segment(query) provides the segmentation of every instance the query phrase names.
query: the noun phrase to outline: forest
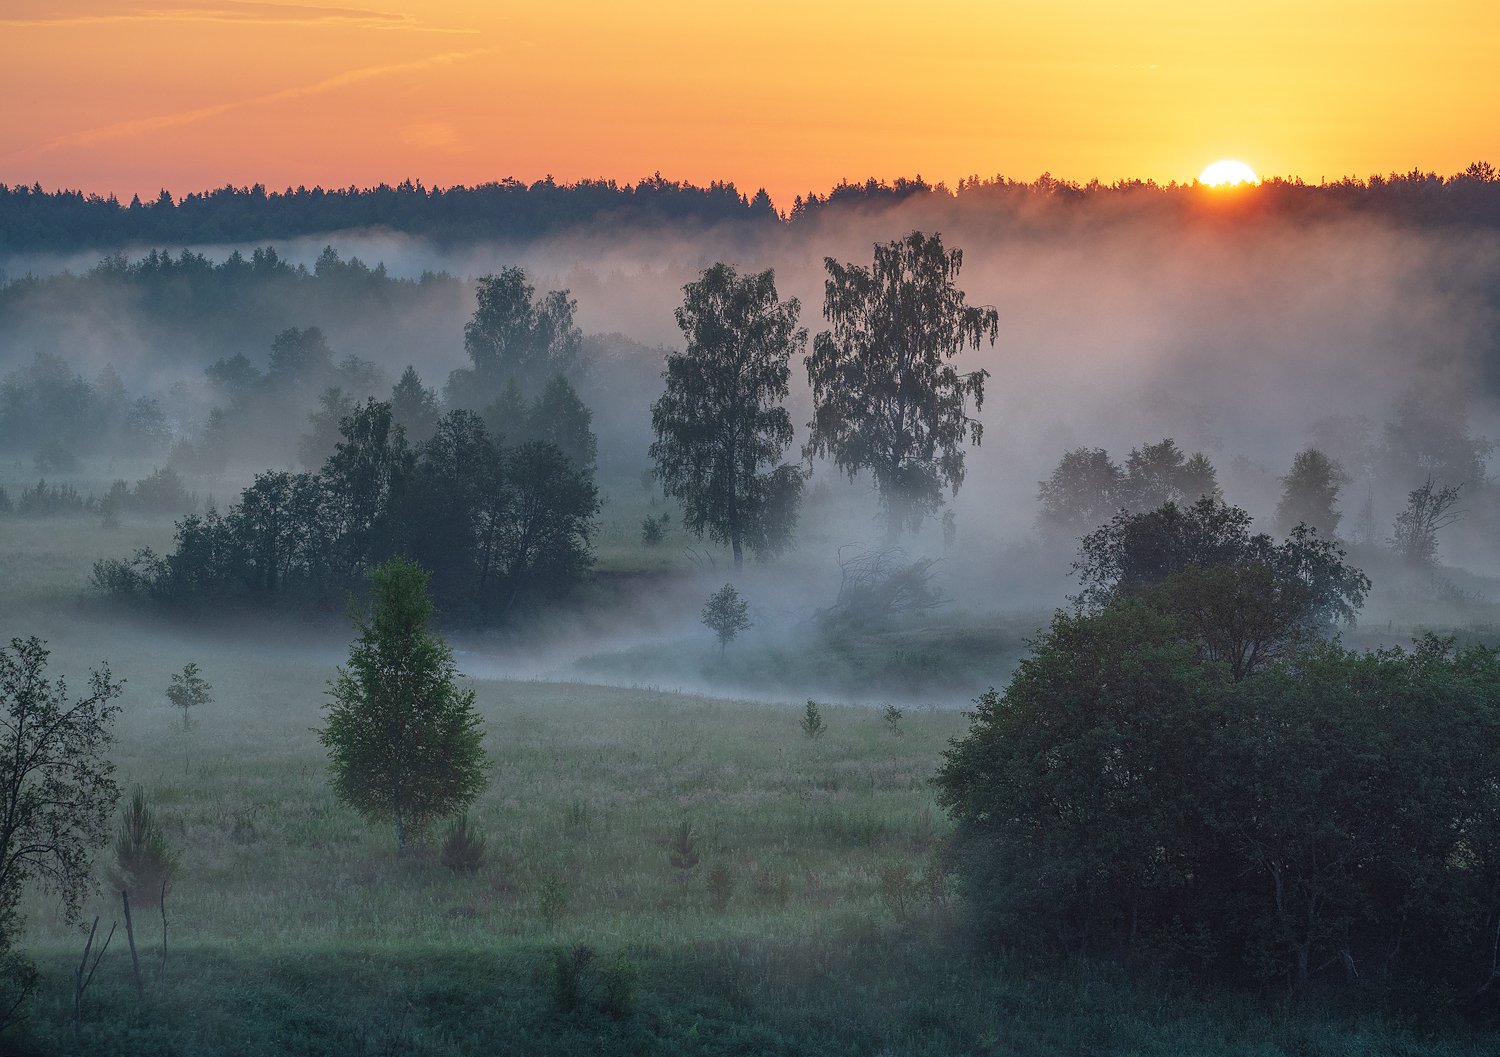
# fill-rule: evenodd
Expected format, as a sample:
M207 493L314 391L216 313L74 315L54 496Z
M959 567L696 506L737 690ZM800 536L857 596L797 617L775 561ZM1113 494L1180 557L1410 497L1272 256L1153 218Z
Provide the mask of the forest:
M1500 1020L1500 479L1500 177L1482 162L1463 171L1215 191L1195 185L873 181L800 197L781 215L764 194L670 182L214 191L146 203L0 186L0 857L0 1039L30 1053L477 1053L499 1038L524 1053L1297 1054L1492 1053Z

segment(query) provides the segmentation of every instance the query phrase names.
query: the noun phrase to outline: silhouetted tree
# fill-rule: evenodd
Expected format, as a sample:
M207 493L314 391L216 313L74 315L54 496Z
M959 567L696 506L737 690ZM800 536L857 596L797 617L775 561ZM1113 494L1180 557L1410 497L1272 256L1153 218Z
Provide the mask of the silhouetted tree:
M726 585L709 597L704 606L701 616L702 622L714 632L721 647L721 656L728 645L740 632L752 626L748 613L748 604L731 584Z
M391 401L394 422L403 429L411 442L418 444L425 442L432 434L440 414L435 390L424 387L414 367L408 365L393 389Z
M1429 565L1436 563L1439 531L1458 521L1463 512L1455 508L1463 485L1438 487L1430 476L1423 485L1409 493L1407 505L1396 519L1393 532L1388 542L1397 555L1412 564Z
M664 372L666 390L652 407L653 442L649 450L665 494L681 501L685 528L730 545L736 570L742 567L744 548L772 555L789 544L804 480L799 468L777 463L794 438L790 417L781 402L787 396L791 357L806 345L807 331L797 327L798 300L779 301L772 270L742 277L721 262L684 287L684 302L675 317L687 340L686 352L669 354Z
M833 329L818 335L806 364L813 394L814 416L805 454L829 456L851 479L863 469L872 472L887 518L889 537L916 526L941 505L944 486L956 492L964 477L964 440L981 443L982 425L966 413L969 399L981 408L987 372L981 369L962 375L949 361L966 347L976 349L985 338L993 345L1000 329L996 310L968 306L955 281L962 264L961 250L944 251L940 236L914 231L901 240L876 246L872 269L827 258L824 315Z
M1276 523L1279 531L1289 533L1299 524L1308 524L1326 537L1335 537L1342 516L1336 509L1340 491L1348 480L1341 467L1318 449L1310 448L1296 455L1289 473L1280 479L1282 494L1276 513Z
M1075 538L1101 525L1123 505L1121 491L1125 473L1110 459L1106 449L1079 448L1066 453L1047 481L1039 482L1040 526L1045 531Z
M539 300L521 267L510 267L480 278L477 285L477 306L472 318L465 326L465 348L472 366L453 371L446 391L449 405L481 410L501 392L506 382L514 379L525 393L536 393L554 374L568 375L578 369L582 335L573 322L577 303L564 291L552 291Z

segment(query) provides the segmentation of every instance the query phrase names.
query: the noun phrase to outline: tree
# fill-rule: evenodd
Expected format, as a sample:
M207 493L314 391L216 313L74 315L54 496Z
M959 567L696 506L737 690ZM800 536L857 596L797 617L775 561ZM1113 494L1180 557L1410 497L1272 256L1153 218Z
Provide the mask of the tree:
M427 574L416 564L398 557L375 567L372 609L358 624L360 635L351 648L349 660L331 685L326 726L318 733L327 751L336 796L370 821L392 823L399 850L411 839L423 835L433 821L459 812L472 803L488 784L482 721L474 709L474 691L460 689L451 650L428 626L434 609L427 593Z
M184 731L189 728L191 710L207 704L212 701L210 684L201 677L199 666L195 663L187 663L181 672L172 674L166 693L172 705L182 710Z
M1342 516L1335 508L1341 489L1349 480L1339 465L1318 449L1310 448L1295 455L1291 471L1279 480L1283 489L1276 513L1276 525L1281 532L1289 533L1299 524L1306 524L1318 530L1320 534L1330 538L1335 535Z
M513 379L530 395L556 374L572 375L578 368L583 335L573 322L577 304L565 291L552 291L538 301L523 269L512 266L477 280L475 314L465 326L465 348L472 366L453 371L447 386L448 405L480 410L499 394L507 381Z
M92 672L86 695L70 701L64 679L50 680L44 675L49 652L40 638L14 639L0 651L0 960L17 969L9 951L19 928L18 904L26 881L35 878L59 897L66 919L76 921L81 900L91 884L91 855L109 839L109 823L120 795L107 754L112 744L112 723L120 708L112 703L123 691L106 665Z
M772 270L742 277L721 262L705 270L698 281L687 284L675 317L687 340L686 352L669 354L663 375L667 389L652 407L653 442L649 451L665 493L682 502L684 524L690 531L730 545L736 570L742 568L744 548L772 555L789 544L804 480L800 469L778 462L794 437L790 417L780 402L788 396L789 359L806 346L807 332L796 325L801 303L796 299L779 301Z
M179 864L179 856L171 846L154 812L147 801L144 789L138 785L133 791L114 841L114 862L108 869L109 880L116 891L129 891L133 903L140 906L153 902L164 902Z
M969 306L955 282L963 261L961 250L944 251L940 236L914 231L903 239L875 247L872 269L827 258L824 313L832 328L815 339L813 353L805 360L813 395L814 417L804 454L829 456L851 479L864 469L872 472L892 539L904 529L916 530L925 516L941 506L944 486L955 492L964 479L964 439L980 445L983 426L966 412L969 399L982 408L986 370L962 373L949 361L965 348L977 349L986 337L992 346L1000 329L996 310Z
M439 417L436 391L423 386L420 378L413 366L408 365L393 389L391 398L393 419L413 443L423 443L432 435Z
M1327 634L1338 624L1352 624L1371 586L1364 573L1344 563L1344 550L1303 524L1279 545L1265 533L1251 534L1249 513L1207 495L1186 508L1171 503L1143 514L1122 513L1083 539L1074 569L1083 587L1074 600L1082 611L1098 612L1125 600L1139 600L1176 620L1183 633L1208 659L1224 661L1237 680Z
M748 616L748 603L740 597L733 585L727 584L708 599L703 609L701 617L703 623L716 633L721 649L721 655L739 632L753 626Z
M1388 542L1397 555L1411 563L1421 565L1435 565L1437 554L1437 533L1459 520L1463 512L1455 509L1463 484L1438 488L1430 476L1423 485L1409 493L1408 504L1396 519L1393 532Z
M508 613L524 593L539 588L558 595L582 581L593 567L591 540L599 505L597 489L592 480L555 446L544 442L529 442L504 454L504 478L508 503L494 529L493 561L500 587L497 609Z
M1047 481L1039 482L1038 498L1041 505L1039 523L1044 530L1075 538L1101 525L1122 506L1121 489L1125 478L1122 469L1111 460L1108 452L1101 448L1079 448L1066 453Z

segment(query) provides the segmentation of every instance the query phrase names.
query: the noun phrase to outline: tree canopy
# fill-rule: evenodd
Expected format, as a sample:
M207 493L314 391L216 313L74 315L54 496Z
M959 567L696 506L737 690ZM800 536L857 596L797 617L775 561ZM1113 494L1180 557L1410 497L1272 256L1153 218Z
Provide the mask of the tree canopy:
M794 437L790 418L782 402L788 395L789 359L806 345L807 331L797 326L800 302L779 300L772 270L741 277L729 266L719 262L704 271L698 281L686 285L676 319L688 342L685 352L668 354L664 373L665 391L651 408L655 439L649 451L665 493L682 502L685 527L731 546L736 569L742 566L744 548L772 555L789 544L804 480L801 469L779 461Z
M993 345L1000 328L995 309L969 306L955 281L962 266L962 251L944 249L940 235L913 231L903 239L876 246L871 268L826 258L824 315L832 329L818 335L806 363L815 409L805 454L827 456L852 479L861 471L871 471L886 515L889 537L915 528L942 504L942 489L957 490L965 477L963 442L981 443L982 425L968 414L969 401L981 408L987 372L980 368L963 374L950 361L965 348L976 349L986 340Z

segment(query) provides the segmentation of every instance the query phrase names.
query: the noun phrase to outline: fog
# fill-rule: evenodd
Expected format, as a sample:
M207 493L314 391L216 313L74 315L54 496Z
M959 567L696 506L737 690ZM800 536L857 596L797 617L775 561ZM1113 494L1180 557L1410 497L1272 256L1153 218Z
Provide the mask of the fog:
M325 246L403 280L443 271L455 280L407 286L398 305L359 295L307 297L300 320L265 312L264 331L216 327L211 306L185 306L175 318L124 287L54 281L14 285L0 321L0 375L10 373L38 351L55 353L89 378L110 363L134 394L190 394L173 428L193 430L213 403L201 372L216 360L242 350L263 368L269 337L282 324L321 327L336 355L371 359L391 381L410 363L436 389L465 361L462 335L476 277L519 264L538 291L570 289L594 364L580 386L598 434L605 549L631 543L646 496L640 485L664 349L682 344L673 316L684 285L718 259L745 271L773 268L781 297L798 297L809 332L820 330L824 256L867 264L872 245L917 229L939 232L965 255L959 282L971 302L999 310L1000 340L961 358L962 368L987 370L983 444L967 455L967 479L953 502L958 532L948 551L935 524L906 544L910 554L943 554L937 578L951 602L939 615L1022 613L1017 642L1071 589L1067 567L1072 541L1036 541L1037 488L1066 449L1103 446L1119 462L1133 448L1168 437L1214 461L1226 500L1247 507L1267 529L1282 475L1329 416L1368 420L1374 442L1403 399L1483 436L1500 436L1494 367L1500 360L1500 238L1492 232L1433 230L1333 212L1312 220L1253 216L1226 204L1173 216L1119 202L1017 211L933 196L892 205L829 208L790 223L665 229L601 225L528 243L449 247L383 232L343 232L275 244L282 259L314 269ZM699 660L652 672L653 657L704 637L697 611L705 594L726 577L725 555L676 529L664 551L696 556L662 582L623 583L605 575L591 597L524 634L498 633L465 645L465 664L478 674L597 678L698 688ZM757 624L745 641L772 665L837 591L839 545L877 545L874 492L815 465L794 554L746 573ZM1444 561L1484 576L1498 558L1482 518L1470 518L1444 539ZM1385 530L1413 484L1351 473L1343 504L1347 525L1367 493ZM11 278L86 272L99 254L0 257ZM285 452L318 394L307 393L301 405L262 425ZM800 447L811 410L804 370L794 362L790 405ZM793 695L795 678L755 685L721 673L719 689ZM187 246L216 262L255 245ZM234 482L263 467L252 460L229 471ZM943 684L944 701L973 696ZM232 488L201 484L222 497Z

